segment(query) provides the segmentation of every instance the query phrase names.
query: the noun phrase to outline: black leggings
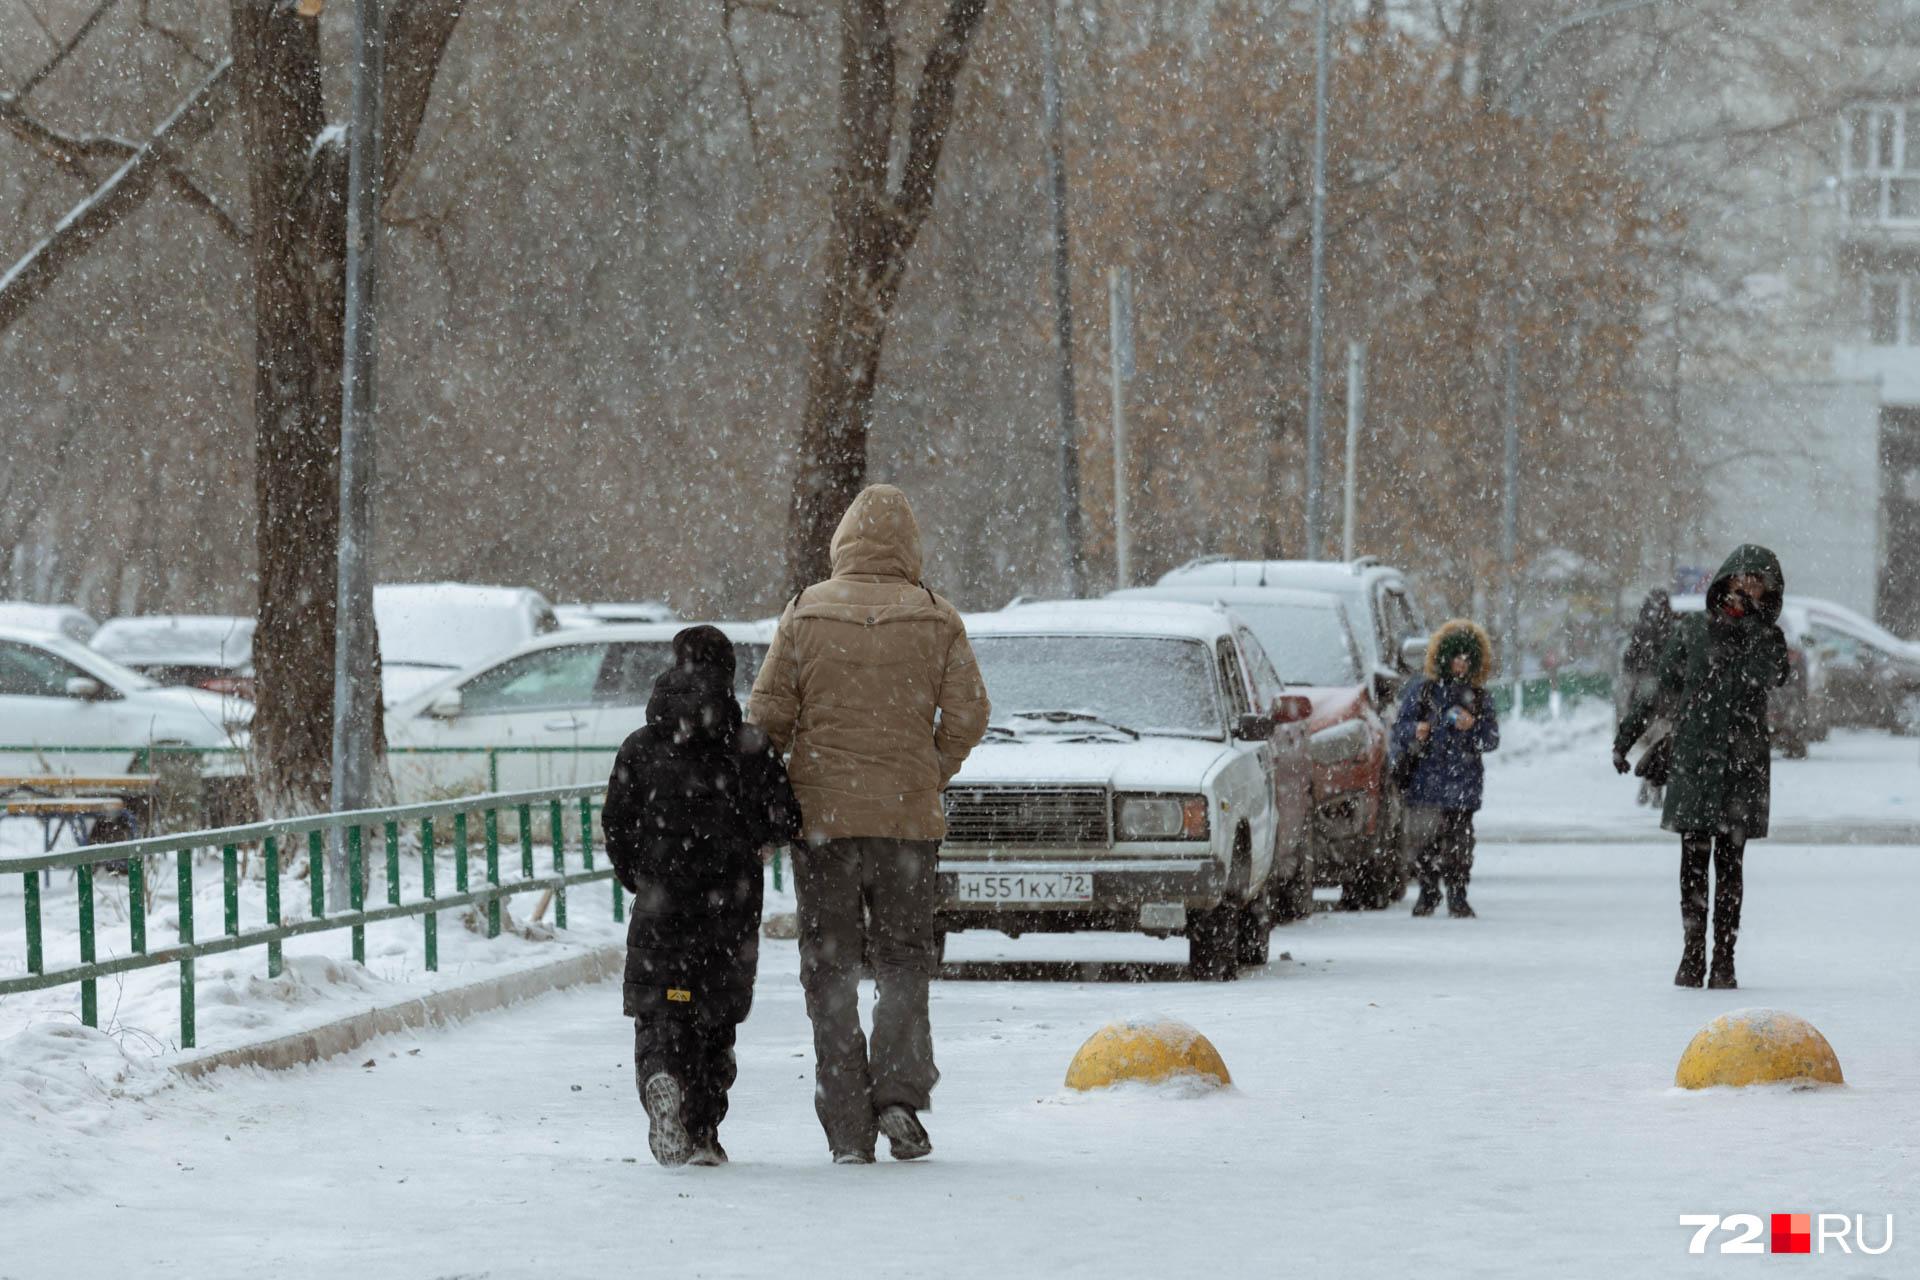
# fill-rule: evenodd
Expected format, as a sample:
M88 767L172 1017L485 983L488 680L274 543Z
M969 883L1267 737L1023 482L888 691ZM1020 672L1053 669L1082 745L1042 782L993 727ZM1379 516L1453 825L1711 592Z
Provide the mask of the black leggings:
M1714 868L1713 916L1716 947L1731 951L1738 934L1743 897L1743 861L1746 836L1742 830L1719 832L1683 832L1680 874L1681 910L1687 929L1705 931L1708 915L1708 876L1710 863Z

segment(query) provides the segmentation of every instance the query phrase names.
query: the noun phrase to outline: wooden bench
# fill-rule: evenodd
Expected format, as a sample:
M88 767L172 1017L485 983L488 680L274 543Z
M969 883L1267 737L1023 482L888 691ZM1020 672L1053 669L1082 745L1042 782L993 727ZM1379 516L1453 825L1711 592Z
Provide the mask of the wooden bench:
M70 835L81 845L89 844L99 823L111 819L132 818L135 835L156 783L152 774L38 774L30 775L0 775L0 818L17 817L39 820L43 833L43 851L51 853L62 835Z

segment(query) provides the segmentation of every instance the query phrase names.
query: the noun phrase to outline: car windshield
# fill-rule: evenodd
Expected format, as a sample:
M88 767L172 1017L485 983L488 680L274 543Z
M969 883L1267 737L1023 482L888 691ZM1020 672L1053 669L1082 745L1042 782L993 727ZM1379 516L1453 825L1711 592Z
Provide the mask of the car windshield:
M654 681L673 664L671 640L616 642L610 646L607 659L601 667L595 691L596 703L645 707L649 699ZM767 649L766 645L735 642L736 660L735 687L737 696L744 708Z
M1361 683L1359 663L1349 632L1337 607L1287 604L1266 604L1235 601L1229 606L1252 631L1283 680L1290 685L1329 687Z
M250 660L255 624L250 618L206 617L155 617L111 620L96 633L91 643L94 650L122 664L189 664L233 668L245 666Z
M1223 721L1210 652L1204 643L1186 639L1093 635L983 636L972 642L998 725L1016 725L1021 731L1076 732L1098 731L1100 721L1144 734L1219 738ZM1074 717L1040 718L1061 711Z

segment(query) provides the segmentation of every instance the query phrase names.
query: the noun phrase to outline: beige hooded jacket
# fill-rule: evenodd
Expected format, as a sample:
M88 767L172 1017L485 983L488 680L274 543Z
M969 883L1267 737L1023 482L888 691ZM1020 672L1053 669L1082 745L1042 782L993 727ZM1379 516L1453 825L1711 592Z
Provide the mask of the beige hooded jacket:
M905 495L891 485L867 487L851 504L831 541L831 579L808 588L788 607L751 693L750 716L790 758L789 769L808 841L862 836L937 841L946 833L940 793L987 730L990 706L962 621L953 606L920 584L922 555L919 529Z

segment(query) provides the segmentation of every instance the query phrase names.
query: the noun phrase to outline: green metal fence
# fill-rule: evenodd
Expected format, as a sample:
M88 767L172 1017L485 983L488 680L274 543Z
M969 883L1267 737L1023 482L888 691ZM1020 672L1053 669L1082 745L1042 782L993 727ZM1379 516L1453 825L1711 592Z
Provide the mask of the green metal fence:
M23 877L26 934L26 977L0 978L0 995L78 984L83 1024L98 1026L97 981L115 974L166 965L179 966L181 1047L195 1046L194 963L201 957L263 947L268 977L280 975L284 940L311 933L350 929L352 959L364 963L367 925L416 915L421 918L426 969L438 969L437 913L466 905L484 905L490 939L501 932L501 900L517 893L553 889L556 926L566 928L568 887L609 880L614 920L624 918L624 895L608 864L594 864L594 816L605 787L592 784L536 791L480 794L447 801L313 816L140 839L53 853L0 859L0 874ZM44 964L40 881L42 874L58 867L75 871L80 964L48 972ZM103 863L124 864L128 891L128 954L104 961L96 959L94 876ZM176 945L150 949L147 934L149 860L174 855L179 913ZM221 937L196 939L192 902L196 852L219 849L225 909ZM265 921L246 928L240 919L238 852L258 845L265 865ZM283 856L303 843L308 857L311 918L282 921ZM345 842L349 908L328 914L325 896L326 841L333 831ZM415 901L402 901L402 835L417 830L422 895ZM436 891L435 842L450 819L455 890ZM384 850L387 903L367 905L368 858L374 847ZM501 814L516 824L519 876L502 879ZM538 810L548 821L552 870L537 871L533 821ZM470 818L477 813L482 823L483 883L471 884Z
M1611 700L1613 679L1607 673L1591 672L1569 672L1553 677L1535 677L1524 681L1521 687L1523 714L1534 716L1547 715L1553 695L1558 692L1564 706L1588 700ZM1491 690L1496 710L1503 715L1511 715L1515 700L1515 686L1511 680L1496 678Z

